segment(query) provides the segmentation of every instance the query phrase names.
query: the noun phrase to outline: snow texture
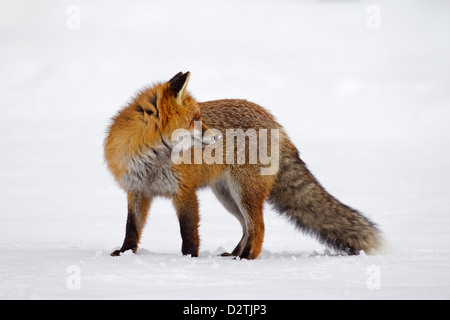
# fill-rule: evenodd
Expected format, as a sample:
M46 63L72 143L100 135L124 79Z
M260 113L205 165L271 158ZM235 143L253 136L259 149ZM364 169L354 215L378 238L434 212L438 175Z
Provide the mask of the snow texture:
M450 2L445 0L299 1L200 1L33 1L4 0L0 1L0 299L402 299L450 299L450 167ZM168 80L179 71L192 71L189 89L199 101L226 98L246 98L267 108L277 117L301 152L303 160L331 194L376 221L390 242L390 252L372 256L343 256L329 251L315 240L299 233L268 206L265 211L266 233L263 251L258 260L250 261L217 256L220 252L232 250L241 237L240 225L207 190L199 192L201 207L201 246L199 259L182 256L178 222L171 202L160 198L153 205L138 253L114 258L108 254L121 246L125 230L126 198L105 168L102 145L109 119L141 88L156 81Z

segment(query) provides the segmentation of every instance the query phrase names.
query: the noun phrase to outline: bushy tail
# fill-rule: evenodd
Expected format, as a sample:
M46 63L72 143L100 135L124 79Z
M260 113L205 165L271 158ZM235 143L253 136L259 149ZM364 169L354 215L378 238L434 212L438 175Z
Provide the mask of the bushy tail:
M333 249L345 252L351 255L357 255L362 250L368 254L377 252L382 244L382 238L379 230L376 225L357 211L343 204L327 192L318 182L300 158L297 150L288 140L282 146L279 171L269 198L271 203L280 214L288 217L299 229L315 236L323 243Z

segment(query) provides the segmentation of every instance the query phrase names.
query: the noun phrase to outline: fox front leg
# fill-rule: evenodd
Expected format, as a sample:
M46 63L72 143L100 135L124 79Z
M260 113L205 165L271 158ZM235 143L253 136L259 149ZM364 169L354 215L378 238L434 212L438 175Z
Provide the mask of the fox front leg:
M173 202L176 209L179 221L182 240L182 251L183 255L190 255L193 257L198 257L199 249L199 235L198 230L199 222L198 201L194 190L193 191L185 192L174 197Z
M128 192L128 214L126 226L126 232L124 241L122 246L120 250L115 251L110 255L114 256L118 256L122 253L128 250L132 250L135 254L136 253L143 228L145 224L149 209L151 201L152 200L141 195Z

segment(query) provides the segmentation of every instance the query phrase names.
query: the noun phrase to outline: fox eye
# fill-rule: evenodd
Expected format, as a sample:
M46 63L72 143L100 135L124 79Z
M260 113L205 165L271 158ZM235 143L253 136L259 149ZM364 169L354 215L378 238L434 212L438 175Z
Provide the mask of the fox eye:
M152 110L144 109L144 112L148 115L153 115L154 113Z
M151 115L155 113L153 111L148 109L144 109L142 106L138 105L137 107L136 105L136 111L142 114L146 113L147 115Z

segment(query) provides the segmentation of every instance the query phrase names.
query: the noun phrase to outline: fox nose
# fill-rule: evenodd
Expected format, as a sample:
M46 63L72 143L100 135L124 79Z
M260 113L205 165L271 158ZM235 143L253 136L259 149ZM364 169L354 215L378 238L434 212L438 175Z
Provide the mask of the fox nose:
M215 134L212 130L208 130L203 137L203 142L207 144L211 144L216 142L222 139L222 134L218 133L219 134Z

